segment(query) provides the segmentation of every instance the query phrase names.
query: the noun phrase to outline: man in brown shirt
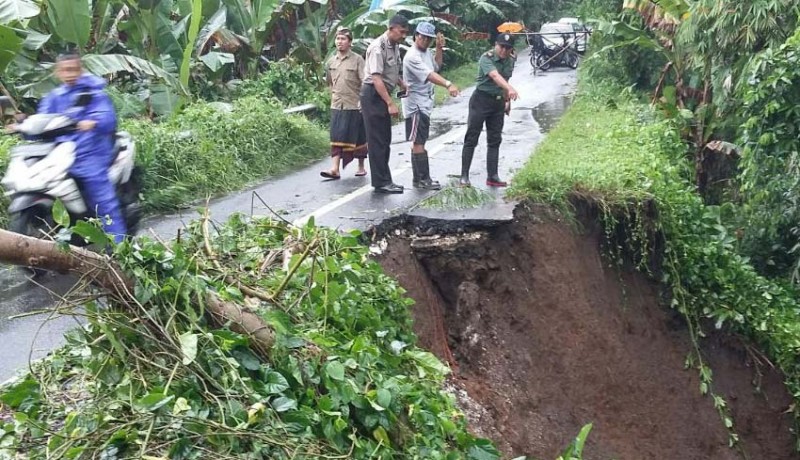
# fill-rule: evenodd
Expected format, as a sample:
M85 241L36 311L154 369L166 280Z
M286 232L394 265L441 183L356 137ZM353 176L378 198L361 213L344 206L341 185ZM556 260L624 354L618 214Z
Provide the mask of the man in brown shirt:
M366 176L364 165L367 154L366 134L360 108L359 93L362 81L365 75L365 66L364 59L359 55L351 51L352 35L348 29L342 28L337 31L335 38L337 53L326 64L326 77L332 93L331 112L330 139L332 163L332 168L320 173L322 177L332 180L340 179L340 161L343 169L354 158L358 158L358 170L355 176Z
M408 32L408 19L401 15L395 15L390 21L388 30L369 45L366 55L366 73L361 90L360 100L364 118L367 138L370 150L369 158L372 182L376 193L403 193L403 187L393 183L389 166L391 138L392 117L398 116L399 110L391 95L396 85L406 90L406 85L400 77L401 63L399 45L405 38Z

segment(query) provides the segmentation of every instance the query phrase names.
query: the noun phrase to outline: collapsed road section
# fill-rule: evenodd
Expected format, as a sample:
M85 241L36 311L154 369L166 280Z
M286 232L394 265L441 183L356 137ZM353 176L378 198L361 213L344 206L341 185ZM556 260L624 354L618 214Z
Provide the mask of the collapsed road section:
M683 316L665 306L659 286L640 274L608 263L602 248L603 232L592 222L584 222L580 231L548 210L520 204L511 219L452 221L405 216L385 223L374 236L375 252L386 271L396 277L414 301L415 328L421 343L453 368L451 385L476 433L492 438L509 458L523 455L554 459L586 423L594 423L586 449L589 459L794 459L791 416L783 412L792 404L779 373L759 363L750 346L738 338L720 332L702 340L702 354L713 370L715 391L728 403L739 443L729 448L730 437L711 396L701 395L698 372L684 366L693 349Z

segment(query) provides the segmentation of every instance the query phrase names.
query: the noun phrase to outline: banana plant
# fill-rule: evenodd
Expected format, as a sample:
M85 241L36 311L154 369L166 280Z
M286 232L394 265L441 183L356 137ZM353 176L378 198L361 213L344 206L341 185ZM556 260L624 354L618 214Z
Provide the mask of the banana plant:
M24 29L29 19L35 17L40 14L40 9L38 5L32 1L28 0L0 0L0 76L22 49L26 39Z

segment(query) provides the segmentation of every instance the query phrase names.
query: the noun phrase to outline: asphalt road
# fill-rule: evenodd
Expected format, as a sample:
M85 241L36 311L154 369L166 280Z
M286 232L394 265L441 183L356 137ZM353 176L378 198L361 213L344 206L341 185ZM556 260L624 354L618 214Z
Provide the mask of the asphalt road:
M390 217L407 211L432 193L411 189L410 144L404 140L404 126L399 122L393 129L391 166L395 182L408 187L403 195L382 195L373 193L368 177L354 177L356 167L352 164L342 171L342 180L325 182L318 173L330 165L327 159L282 177L274 179L247 190L214 200L210 204L211 219L223 221L234 212L265 216L275 211L288 220L301 224L313 215L317 224L344 229L365 229ZM64 332L78 324L73 317L40 315L9 318L52 308L61 296L70 289L74 280L67 276L49 275L35 283L29 280L15 267L0 266L0 353L0 381L6 380L28 365L29 359L36 359L62 344ZM533 77L526 52L521 54L511 81L521 96L506 119L500 162L500 177L513 180L513 173L524 164L534 147L554 124L567 107L576 85L576 72L558 68ZM430 157L432 176L444 184L449 174L460 174L461 154L471 88L436 109L432 116L431 138L427 145ZM164 239L175 238L179 229L198 215L194 210L149 218L143 225L143 234L155 234ZM485 132L474 157L471 173L472 186L485 188ZM501 205L503 189L488 189L496 198L496 206L487 206L477 211L451 212L449 218L508 212L511 207Z

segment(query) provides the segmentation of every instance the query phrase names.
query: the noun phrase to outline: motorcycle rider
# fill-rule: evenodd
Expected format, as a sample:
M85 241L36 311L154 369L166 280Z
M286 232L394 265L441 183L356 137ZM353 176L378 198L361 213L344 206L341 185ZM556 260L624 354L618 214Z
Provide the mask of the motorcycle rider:
M76 181L88 208L100 218L104 230L112 236L117 243L121 242L127 234L127 230L120 203L115 188L109 177L109 170L114 160L114 137L117 125L117 119L111 100L105 92L106 81L101 78L84 72L80 56L72 51L58 56L55 68L55 74L62 84L46 95L41 101L37 112L41 114L61 114L77 121L77 132L58 137L57 142L73 141L76 145L75 160L69 171L72 178ZM8 129L15 131L17 125L11 125Z

